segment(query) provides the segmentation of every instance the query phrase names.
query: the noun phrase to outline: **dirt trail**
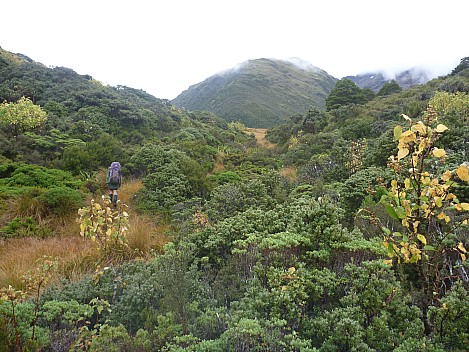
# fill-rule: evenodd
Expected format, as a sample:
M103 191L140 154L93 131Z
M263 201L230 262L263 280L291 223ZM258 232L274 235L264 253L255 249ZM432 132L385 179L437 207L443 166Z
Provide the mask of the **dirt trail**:
M246 131L253 134L255 136L258 146L263 148L270 149L270 150L276 148L276 144L269 141L265 138L266 136L267 129L257 128L246 128ZM297 176L297 169L293 166L285 167L280 170L280 174L288 179L293 182Z

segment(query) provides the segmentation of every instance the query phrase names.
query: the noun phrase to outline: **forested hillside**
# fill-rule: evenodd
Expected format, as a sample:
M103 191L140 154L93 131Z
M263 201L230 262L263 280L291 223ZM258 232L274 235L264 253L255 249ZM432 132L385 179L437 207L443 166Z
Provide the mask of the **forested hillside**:
M325 110L313 108L285 117L285 123L264 131L246 129L241 123L228 123L210 112L186 111L135 88L108 86L66 68L48 68L26 57L0 51L0 351L446 351L467 351L469 340L469 265L466 259L469 246L469 71L466 57L449 75L403 91L393 84L375 94L345 78L337 82L326 98ZM117 160L122 164L123 180L117 208L109 203L104 178L110 162Z
M228 122L239 121L248 127L266 128L274 126L284 122L288 116L306 111L311 106L320 109L324 109L324 101L329 94L335 83L336 79L324 71L308 63L298 59L291 61L269 59L250 60L242 63L236 67L214 75L201 82L190 87L171 101L176 106L192 110L204 110L211 111Z

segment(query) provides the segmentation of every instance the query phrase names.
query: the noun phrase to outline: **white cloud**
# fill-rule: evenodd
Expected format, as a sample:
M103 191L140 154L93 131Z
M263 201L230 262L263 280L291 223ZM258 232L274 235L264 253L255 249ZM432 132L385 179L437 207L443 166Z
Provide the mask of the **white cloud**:
M469 55L466 41L468 4L466 0L434 1L406 1L380 2L368 0L333 0L323 1L301 0L278 1L254 0L223 1L215 0L128 1L94 0L69 1L51 0L24 0L2 4L2 18L0 32L4 34L0 44L6 50L19 52L47 65L64 66L112 85L121 84L144 90L160 98L172 99L190 86L218 72L231 68L244 61L263 57L278 58L298 57L338 78L372 70L382 70L389 73L414 66L425 66L442 75L456 66L461 58Z

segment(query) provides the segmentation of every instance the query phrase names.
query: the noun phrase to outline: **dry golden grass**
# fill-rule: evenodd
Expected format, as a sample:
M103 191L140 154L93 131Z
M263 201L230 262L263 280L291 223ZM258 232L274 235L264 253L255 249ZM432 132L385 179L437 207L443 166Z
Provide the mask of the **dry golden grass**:
M71 214L67 217L42 219L42 225L46 225L55 236L42 239L29 237L25 238L16 238L0 241L0 287L7 287L11 285L16 288L22 288L22 276L36 266L36 260L44 256L58 257L59 269L52 279L52 282L65 278L77 280L89 273L94 272L96 266L102 259L93 242L83 239L80 235L79 225L76 220L78 214ZM169 241L167 225L163 225L156 219L140 215L132 210L132 205L127 210L130 216L129 232L127 236L130 252L129 258L149 258L152 252L160 252L164 244ZM132 196L141 188L142 184L140 180L130 180L122 185L118 192L120 200L125 204L132 204ZM5 219L11 218L15 213L17 217L20 205L16 205L9 214L4 215ZM107 191L104 184L101 192L107 197ZM95 198L101 197L98 193ZM88 199L85 204L90 204Z
M253 134L256 139L258 145L263 148L272 149L276 147L276 145L265 139L267 129L255 128L246 128L246 131Z
M11 239L4 241L0 244L0 287L11 285L16 288L22 288L22 277L25 273L34 268L36 264L36 260L44 256L48 256L57 257L59 262L59 270L51 280L54 281L64 277L71 279L79 279L83 274L94 270L95 264L99 258L98 255L91 242L87 241L78 236L70 237L53 237L44 239L30 238Z
M119 196L120 199L126 204L132 204L134 195L138 192L142 186L142 181L140 180L129 180L128 182L124 183L118 192Z
M223 171L225 167L223 162L225 154L225 153L221 151L217 154L216 158L212 172L216 173L219 172Z
M168 234L167 235L169 229L168 225L162 225L155 222L155 219L145 216L131 216L130 218L129 231L127 236L128 244L131 250L136 256L145 258L150 256L151 252L161 252L163 246L170 240Z
M280 174L286 178L291 181L295 181L297 177L297 169L294 167L285 167L280 170Z

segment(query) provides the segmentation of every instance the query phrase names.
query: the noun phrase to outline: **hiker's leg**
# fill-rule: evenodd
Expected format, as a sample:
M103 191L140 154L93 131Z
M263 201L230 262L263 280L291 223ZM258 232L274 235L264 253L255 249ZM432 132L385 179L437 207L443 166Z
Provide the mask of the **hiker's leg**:
M117 190L113 190L113 202L116 207L117 204L117 198L118 200Z

